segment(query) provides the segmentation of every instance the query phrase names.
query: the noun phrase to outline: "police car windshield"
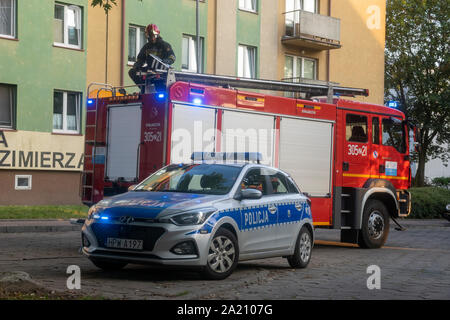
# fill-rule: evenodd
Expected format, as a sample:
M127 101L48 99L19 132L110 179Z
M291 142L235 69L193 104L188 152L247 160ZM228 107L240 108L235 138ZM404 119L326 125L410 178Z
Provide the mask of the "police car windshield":
M188 193L222 195L227 194L234 184L243 167L229 165L207 164L181 164L179 165L170 165L158 171L149 177L134 189L134 191L165 192L173 192Z

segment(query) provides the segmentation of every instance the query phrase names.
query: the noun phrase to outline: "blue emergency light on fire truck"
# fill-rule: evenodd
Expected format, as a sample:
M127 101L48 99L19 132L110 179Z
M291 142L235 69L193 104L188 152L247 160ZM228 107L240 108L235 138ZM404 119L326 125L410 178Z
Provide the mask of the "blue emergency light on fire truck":
M81 191L83 202L92 205L106 197L127 191L129 187L143 180L157 170L171 163L188 163L193 151L212 152L262 152L265 157L260 163L284 170L294 179L302 191L309 195L315 227L341 230L341 241L355 243L363 247L376 248L385 244L389 230L389 220L409 215L411 201L409 191L411 176L409 153L409 123L401 111L384 106L345 100L346 96L368 96L368 90L328 84L293 83L180 72L170 69L161 71L152 71L149 75L144 94L139 93L123 95L118 94L119 89L106 84L88 98L92 100L87 106L84 170ZM255 92L255 90L289 92L303 98L290 98ZM152 79L157 79L158 86Z

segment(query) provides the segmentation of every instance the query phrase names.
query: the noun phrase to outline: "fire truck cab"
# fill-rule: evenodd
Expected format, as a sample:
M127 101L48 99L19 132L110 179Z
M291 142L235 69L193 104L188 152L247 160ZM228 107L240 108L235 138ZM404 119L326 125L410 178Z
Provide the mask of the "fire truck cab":
M189 163L192 152L258 152L263 154L263 164L279 168L290 174L304 194L310 198L314 227L341 229L341 242L357 243L364 248L377 248L385 244L389 231L389 220L409 215L411 201L408 189L411 183L408 124L403 112L383 106L329 98L335 95L368 94L367 90L302 84L288 84L279 82L168 72L161 74L167 85L158 91L150 85L145 94L115 95L116 88L106 87L99 90L110 91L110 97L88 99L87 108L85 157L81 194L84 203L91 205L109 196L127 191L129 187L141 181L160 168L171 163ZM241 90L237 87L256 89L305 92L310 96L329 95L328 101L290 98Z

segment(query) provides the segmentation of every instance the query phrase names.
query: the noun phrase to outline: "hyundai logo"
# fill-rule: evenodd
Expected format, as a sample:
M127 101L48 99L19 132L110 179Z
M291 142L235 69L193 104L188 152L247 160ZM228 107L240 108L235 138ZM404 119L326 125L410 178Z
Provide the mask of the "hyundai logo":
M135 221L134 217L128 216L121 216L123 217L119 217L121 218L119 219L121 223L128 224L133 223Z

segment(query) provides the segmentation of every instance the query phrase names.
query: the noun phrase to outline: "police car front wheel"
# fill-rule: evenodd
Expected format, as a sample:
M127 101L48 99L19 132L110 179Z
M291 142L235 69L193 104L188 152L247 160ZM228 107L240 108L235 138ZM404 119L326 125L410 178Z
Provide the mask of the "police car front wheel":
M239 257L239 250L237 240L233 233L225 228L221 228L215 234L208 249L207 264L204 269L204 276L209 279L214 280L219 280L224 279L227 277L233 272L237 265Z
M311 232L304 226L300 231L296 242L295 251L293 255L288 257L287 258L289 265L293 268L305 268L308 264L310 260L312 251L313 243Z

